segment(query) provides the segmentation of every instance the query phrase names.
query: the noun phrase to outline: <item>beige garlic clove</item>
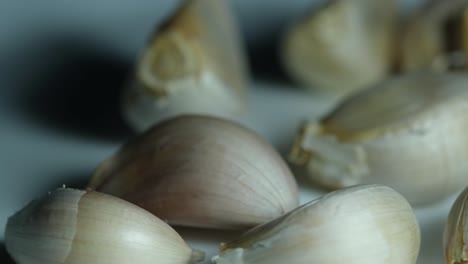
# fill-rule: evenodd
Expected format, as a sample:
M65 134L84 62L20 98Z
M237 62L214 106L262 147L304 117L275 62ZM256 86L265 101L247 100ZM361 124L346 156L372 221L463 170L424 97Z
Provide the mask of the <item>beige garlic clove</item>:
M136 129L141 131L164 119L186 113L205 114L233 118L242 113L246 103L247 69L246 57L240 33L235 20L225 0L186 0L176 13L156 31L149 45L144 51L137 65L135 78L127 88L124 94L123 112L130 125Z
M390 80L346 100L327 116L318 122L311 122L303 126L290 153L290 160L304 170L311 179L323 186L334 189L358 184L373 183L388 185L402 194L413 204L417 205L436 201L458 191L468 183L468 144L468 76L456 73L438 74L421 73L401 77Z
M171 227L150 213L132 204L112 196L96 192L67 189L63 188L55 191L38 200L33 201L20 211L8 219L5 235L6 249L17 263L26 264L77 264L88 263L111 264L126 264L130 263L147 264L158 262L168 264L183 264L196 263L203 260L204 254L197 251L193 251Z
M296 207L298 203L298 190L295 180L285 162L269 143L253 132L241 126L218 118L198 116L182 116L159 124L127 144L99 168L89 184L90 188L117 196L137 204L173 225L191 226L207 228L228 229L246 229L273 219Z
M467 67L466 54L468 54L468 0L432 0L424 8L410 18L406 24L402 34L400 59L398 67L403 71L411 71L423 69L431 69L437 71L445 71L451 69L462 69Z
M416 217L407 201L400 195L388 187L375 185L357 186L330 193L319 199L306 204L279 218L249 231L235 241L221 245L221 253L212 259L213 264L297 264L310 263L331 264L342 263L371 264L375 263L388 264L414 264L419 253L420 241L420 233Z
M468 263L468 187L457 198L450 211L448 221L447 221L444 233L444 242L445 264L459 264Z
M375 83L386 77L392 65L394 45L393 41L396 13L394 0L333 0L327 2L319 9L314 11L291 27L285 36L282 51L282 58L286 69L294 80L307 87L315 88L329 94L340 96L348 95Z

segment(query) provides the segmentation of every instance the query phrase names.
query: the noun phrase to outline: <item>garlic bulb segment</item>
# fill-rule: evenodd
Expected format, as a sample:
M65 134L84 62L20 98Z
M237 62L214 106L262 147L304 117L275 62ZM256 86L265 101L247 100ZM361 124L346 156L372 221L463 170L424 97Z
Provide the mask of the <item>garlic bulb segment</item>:
M393 38L395 26L395 0L333 0L327 2L317 10L312 12L289 29L284 38L282 50L282 58L285 68L293 79L304 86L318 89L325 93L337 96L345 96L373 84L386 77L393 59Z
M149 45L144 51L138 63L134 79L128 86L123 95L123 112L130 125L136 129L141 131L164 119L186 113L205 114L233 118L242 113L246 103L247 67L242 40L234 18L224 0L186 0L177 12L164 24L155 33Z
M41 198L33 201L20 211L8 219L5 237L6 249L17 263L24 264L70 264L95 263L106 264L151 263L184 264L195 263L203 260L203 253L190 249L180 236L167 224L150 213L132 204L118 198L96 192L67 189L59 189Z
M341 263L372 264L376 263L389 264L414 264L419 253L420 241L420 233L416 217L407 201L400 195L388 187L375 185L363 185L349 188L330 193L319 199L306 204L279 218L249 231L233 242L222 244L220 254L212 259L213 264L300 264L309 263L332 264Z
M304 125L296 139L290 155L291 162L304 169L309 177L318 184L331 189L341 188L357 184L373 183L388 185L404 195L414 206L439 200L458 191L468 183L468 143L468 76L456 73L436 74L418 73L392 79L360 93L346 100L327 116L317 122L311 122Z
M89 184L91 188L123 198L144 208L173 225L189 226L222 229L246 229L273 219L296 207L298 203L298 192L296 182L285 162L269 143L253 132L243 127L228 121L212 117L194 116L180 116L157 125L127 144L99 168Z
M421 10L408 19L402 34L400 59L398 67L403 71L411 71L423 69L430 69L436 71L443 71L466 68L467 60L466 55L468 51L468 0L453 0L449 1L441 0L430 1L422 10Z
M447 221L444 233L444 242L445 264L459 264L468 263L468 188L466 188L458 197L450 211L448 221Z

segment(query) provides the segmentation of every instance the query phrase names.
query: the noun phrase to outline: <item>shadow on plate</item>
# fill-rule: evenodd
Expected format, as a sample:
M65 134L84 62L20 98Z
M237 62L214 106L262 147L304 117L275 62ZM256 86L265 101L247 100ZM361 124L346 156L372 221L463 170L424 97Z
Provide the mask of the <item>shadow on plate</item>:
M32 67L37 67L33 61L40 60L41 64L37 71L41 72L25 83L27 90L25 95L21 97L23 110L33 121L37 121L48 127L61 130L82 136L98 137L113 140L128 136L130 132L121 116L119 107L121 90L131 71L131 64L106 50L89 44L82 40L56 38L48 41L37 49L26 64Z
M280 36L275 34L275 35L269 37L268 41L263 41L255 43L249 43L249 46L247 48L247 52L248 60L250 65L251 77L258 80L266 80L281 84L292 84L292 82L285 72L282 66L279 56L279 50L280 48L278 44Z
M15 263L11 258L7 252L3 241L0 241L0 263L5 264L15 264Z
M321 187L320 183L316 182L309 176L307 175L309 174L306 169L306 168L293 164L289 162L288 164L293 174L294 175L299 187L301 187L305 189L309 189L311 191L319 193L324 195L325 194L329 192L335 191L336 190L328 189L325 187Z
M444 263L443 257L443 236L446 220L446 215L441 217L437 217L433 219L421 227L421 250L420 255L418 259L418 264L431 264Z
M184 239L202 244L210 244L217 245L222 242L230 241L238 237L244 232L240 231L210 230L204 229L185 227L173 227Z

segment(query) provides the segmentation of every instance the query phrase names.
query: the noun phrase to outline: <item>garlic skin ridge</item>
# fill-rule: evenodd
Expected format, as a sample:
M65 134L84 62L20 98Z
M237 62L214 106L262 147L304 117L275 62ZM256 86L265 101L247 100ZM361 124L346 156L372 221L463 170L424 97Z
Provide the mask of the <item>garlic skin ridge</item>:
M289 263L293 264L312 263L330 264L341 263L344 259L348 263L370 264L378 262L384 264L415 264L418 255L420 244L420 232L415 215L407 201L400 195L388 187L375 185L362 185L348 188L328 194L321 198L304 205L277 219L249 231L233 242L222 244L220 254L211 259L214 264L270 264ZM331 252L330 248L336 249Z
M143 131L159 121L182 114L206 114L234 119L243 113L246 106L246 93L248 78L248 68L241 35L234 16L225 0L186 0L170 19L161 25L154 35L149 46L145 49L139 61L134 78L129 84L123 94L122 111L129 124L138 131Z
M168 225L153 215L138 207L120 199L101 193L69 189L59 189L39 199L33 201L16 214L9 218L5 234L6 249L17 263L26 264L45 264L64 263L68 264L89 263L115 264L132 263L152 263L156 260L169 264L186 264L197 263L203 260L203 253L190 249L180 236Z
M299 203L298 186L287 164L271 145L253 131L235 123L215 117L188 115L178 117L162 122L129 142L99 167L89 183L89 188L119 197L138 205L173 225L218 229L241 229L245 230L273 219L297 207Z
M467 183L468 164L462 161L464 157L468 158L468 139L465 135L468 131L468 119L465 114L468 110L468 95L464 86L468 84L468 79L460 74L436 74L432 76L416 74L392 80L381 86L394 93L399 93L406 98L397 100L407 100L392 108L390 103L380 109L374 109L370 106L373 99L382 89L374 88L346 101L331 115L318 122L313 122L303 125L290 154L291 162L301 167L307 176L320 185L327 188L336 189L358 184L369 184L373 183L387 185L398 191L414 205L427 204L444 198L458 191ZM363 124L359 131L352 131L361 124L350 125L354 122L360 122L365 119L358 111L369 111L369 117L377 120L376 127L367 127ZM348 122L347 126L351 127L349 132L337 127L340 123ZM419 91L406 86L419 85ZM359 106L363 102L359 109L350 108ZM349 121L344 121L347 115ZM400 115L394 111L401 111ZM388 100L393 100L390 95Z
M443 245L444 247L445 264L457 264L468 263L468 244L467 246L468 238L468 187L462 192L461 192L451 208L445 228L444 233Z

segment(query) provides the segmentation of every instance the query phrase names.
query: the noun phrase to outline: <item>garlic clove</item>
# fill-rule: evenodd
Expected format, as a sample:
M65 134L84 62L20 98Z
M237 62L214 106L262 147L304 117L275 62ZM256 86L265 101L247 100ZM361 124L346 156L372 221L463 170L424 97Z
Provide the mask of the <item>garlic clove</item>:
M330 193L319 199L304 205L277 219L253 229L249 231L233 242L222 244L220 254L212 259L213 264L266 264L287 263L291 264L314 263L326 264L347 263L371 264L375 263L396 264L414 264L419 253L420 241L420 232L416 218L408 202L400 195L388 187L375 185L357 186Z
M468 229L466 228L468 225L468 187L458 196L450 211L449 216L444 232L444 242L445 264L457 264L468 263Z
M468 76L456 73L438 74L418 73L397 78L387 81L346 100L331 113L318 122L313 122L303 125L290 154L290 161L304 169L309 177L318 184L333 189L359 184L374 183L388 185L402 194L413 204L418 205L439 200L460 190L461 186L468 184L468 165L465 161L468 157L468 117L466 113L468 109Z
M269 143L253 132L241 126L218 118L198 116L182 116L161 123L122 147L119 151L99 168L89 184L90 188L123 198L144 208L173 225L189 226L222 229L246 229L273 219L296 207L298 203L298 191L296 183L287 165Z
M335 96L345 96L373 84L386 77L390 69L394 54L394 46L393 41L396 13L394 0L335 0L326 2L321 8L312 12L296 24L286 33L282 50L282 57L285 68L294 79L301 84Z
M141 264L158 262L170 264L184 264L195 263L203 260L203 253L190 249L180 236L167 224L150 213L132 204L117 198L101 193L69 189L59 189L41 198L32 202L8 220L5 236L6 249L16 262L24 264L47 264L62 263L71 264L84 263L117 264L137 263Z
M158 29L149 45L144 51L136 69L135 78L127 88L124 94L123 112L130 125L141 132L161 120L185 113L207 114L232 118L242 113L246 103L247 68L246 57L240 33L235 20L225 0L186 0L176 13L164 24Z
M452 0L450 1L440 0L431 1L421 10L412 16L406 24L402 34L400 59L398 67L403 71L411 71L423 69L429 69L440 72L451 69L466 68L466 55L468 51L466 48L468 33L468 29L467 25L464 21L468 18L468 0Z

